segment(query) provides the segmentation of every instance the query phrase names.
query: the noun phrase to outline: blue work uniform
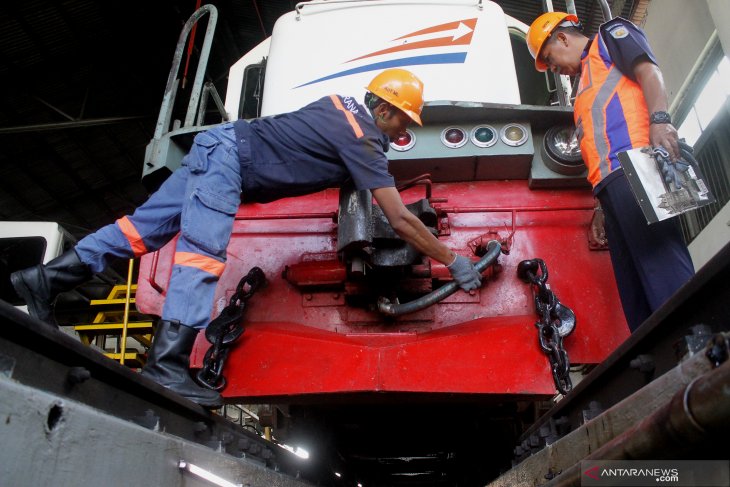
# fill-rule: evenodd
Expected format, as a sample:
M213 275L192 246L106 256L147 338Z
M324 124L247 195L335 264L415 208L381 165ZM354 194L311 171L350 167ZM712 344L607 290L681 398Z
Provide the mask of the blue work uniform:
M594 194L599 200L604 211L606 232L610 254L623 309L629 328L633 331L679 289L694 273L692 261L675 218L649 225L631 191L628 181L618 163L614 161L609 170L594 181ZM586 59L597 51L607 70L618 70L618 74L635 82L634 67L637 62L647 60L656 64L655 58L643 32L628 20L617 18L602 25L599 32L587 46L582 57L583 72L587 69ZM593 117L592 124L599 135L604 133L609 142L619 140L624 142L623 150L631 149L633 137L626 133L627 126L622 116L624 110L636 107L622 107L620 101L622 92L607 102L607 108L595 107L583 110L586 116ZM618 84L619 89L632 89L633 83ZM578 108L583 91L575 97ZM627 94L625 98L630 100L632 95ZM595 91L604 88L594 86ZM591 74L582 72L582 77ZM639 88L639 96L643 96Z
M196 135L192 148L182 161L182 167L173 173L153 195L130 216L126 216L82 239L75 248L79 258L95 272L103 272L111 258L132 258L157 250L179 233L172 272L162 315L163 320L175 320L194 328L204 328L209 324L216 284L225 267L226 253L236 212L241 201L263 203L286 197L302 195L341 185L350 178L357 189L372 189L395 186L393 178L389 173L386 152L389 146L388 136L378 129L369 112L352 98L333 95L314 102L297 111L247 122L242 120L224 124Z

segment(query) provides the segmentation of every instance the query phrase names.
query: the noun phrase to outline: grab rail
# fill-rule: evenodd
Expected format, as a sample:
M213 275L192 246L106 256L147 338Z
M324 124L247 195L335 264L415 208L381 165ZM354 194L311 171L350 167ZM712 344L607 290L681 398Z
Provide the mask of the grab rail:
M295 7L296 16L296 20L300 20L301 16L301 11L304 6L323 5L335 4L340 3L347 3L369 1L380 1L378 0L311 0L313 1L301 2L297 3ZM475 6L482 10L483 8L483 0L478 0L475 2Z
M206 14L210 16L206 30L194 81L192 87L184 124L185 127L192 126L195 120L203 84L203 79L206 69L218 16L217 9L212 5L204 5L194 12L185 24L180 35L174 55L171 69L168 78L154 135L154 139L160 139L169 129L178 83L177 77L180 66L187 37L195 24Z

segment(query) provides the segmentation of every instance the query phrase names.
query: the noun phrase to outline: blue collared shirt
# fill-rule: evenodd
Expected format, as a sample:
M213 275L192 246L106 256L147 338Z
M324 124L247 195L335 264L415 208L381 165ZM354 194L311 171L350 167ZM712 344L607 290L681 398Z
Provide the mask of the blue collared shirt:
M619 70L627 77L633 81L637 81L634 75L634 65L643 58L655 64L658 64L649 44L644 32L628 20L618 17L602 25L599 30L603 38L612 61Z
M253 120L249 122L240 120L234 123L238 146L242 177L242 200L248 202L267 202L286 197L308 194L332 187L339 187L350 178L358 190L394 186L394 180L388 171L388 161L385 153L389 147L388 136L378 129L368 111L352 98L333 95L318 100L296 111Z

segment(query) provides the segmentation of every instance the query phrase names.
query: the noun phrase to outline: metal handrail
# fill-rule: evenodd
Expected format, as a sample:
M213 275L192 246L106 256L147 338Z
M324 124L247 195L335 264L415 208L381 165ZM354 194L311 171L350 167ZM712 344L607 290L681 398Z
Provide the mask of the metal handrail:
M217 9L212 5L204 5L194 12L185 24L180 35L174 55L171 69L168 78L154 135L154 139L159 139L168 132L178 85L177 75L179 70L186 41L190 32L195 24L206 14L210 15L194 81L192 87L184 124L185 127L192 126L195 120L198 105L203 85L203 79L206 69L218 16Z
M229 118L228 114L215 86L212 82L206 82L203 89L202 98L200 102L196 122L199 125L204 125L204 118L207 107L208 97L212 98L220 115L221 115L224 122L228 122Z
M573 0L566 0L566 11L567 13L577 15L577 11L575 5L575 1Z
M607 0L598 0L598 2L601 8L604 19L604 22L607 22L613 18L610 8L608 4Z
M343 3L361 2L368 1L372 2L381 0L313 0L306 2L300 2L296 4L295 8L296 16L296 20L300 20L301 16L301 11L304 6L321 5L325 5ZM477 0L475 4L480 10L483 9L483 0Z

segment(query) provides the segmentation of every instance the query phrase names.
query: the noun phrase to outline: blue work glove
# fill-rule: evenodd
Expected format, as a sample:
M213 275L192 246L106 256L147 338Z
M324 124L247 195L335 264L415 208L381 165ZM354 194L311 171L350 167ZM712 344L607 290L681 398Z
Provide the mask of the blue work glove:
M689 169L690 164L681 159L671 162L669 154L662 146L654 148L653 152L660 168L664 180L668 185L673 184L675 189L678 190L683 188L683 179L680 175Z
M464 291L468 291L479 288L481 284L481 276L469 259L461 255L457 255L453 263L448 266L447 267L455 281L457 282Z

